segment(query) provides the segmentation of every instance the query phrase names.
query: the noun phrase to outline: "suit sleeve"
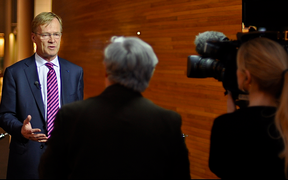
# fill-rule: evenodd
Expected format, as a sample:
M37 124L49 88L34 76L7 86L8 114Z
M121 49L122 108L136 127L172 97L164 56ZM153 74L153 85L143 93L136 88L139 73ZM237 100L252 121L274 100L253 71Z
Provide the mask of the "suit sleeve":
M23 120L19 120L16 115L17 105L17 99L16 84L12 74L9 68L6 68L3 80L2 97L0 108L0 125L3 129L14 137L21 141L26 140L22 135L21 133L21 129L23 124L24 118Z
M173 161L174 167L173 178L178 179L191 179L190 172L190 164L188 151L183 134L181 130L182 120L180 115L178 113L174 120L176 120L174 126L174 127L178 127L177 128L175 132L175 151L174 158L175 156L174 163Z
M211 132L210 143L209 165L210 170L216 175L220 178L223 178L223 175L225 175L229 174L231 167L231 163L228 162L233 161L233 157L231 154L231 147L229 147L229 141L230 143L229 137L230 133L226 131L226 124L223 120L227 119L227 116L217 117L214 121Z

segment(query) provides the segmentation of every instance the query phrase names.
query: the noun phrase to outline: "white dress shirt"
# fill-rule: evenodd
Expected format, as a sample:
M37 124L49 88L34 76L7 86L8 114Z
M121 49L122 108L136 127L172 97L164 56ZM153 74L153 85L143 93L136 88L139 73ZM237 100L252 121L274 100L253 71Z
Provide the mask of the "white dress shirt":
M48 62L42 58L36 53L35 52L35 57L37 69L39 80L42 96L43 101L44 105L45 113L45 121L47 121L47 74L49 70L49 68L44 64ZM56 73L58 86L59 102L59 109L61 106L61 87L60 68L58 57L57 55L56 58L51 61L49 61L55 65L53 67Z

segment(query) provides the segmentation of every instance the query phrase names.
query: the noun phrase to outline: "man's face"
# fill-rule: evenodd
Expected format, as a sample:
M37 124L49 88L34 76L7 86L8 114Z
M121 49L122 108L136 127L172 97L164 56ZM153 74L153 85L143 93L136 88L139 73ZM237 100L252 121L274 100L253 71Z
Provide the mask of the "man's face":
M48 61L52 60L56 57L60 47L61 37L61 30L59 21L55 18L48 24L45 24L38 27L37 32L32 33L31 36L32 41L36 44L36 51L39 56Z

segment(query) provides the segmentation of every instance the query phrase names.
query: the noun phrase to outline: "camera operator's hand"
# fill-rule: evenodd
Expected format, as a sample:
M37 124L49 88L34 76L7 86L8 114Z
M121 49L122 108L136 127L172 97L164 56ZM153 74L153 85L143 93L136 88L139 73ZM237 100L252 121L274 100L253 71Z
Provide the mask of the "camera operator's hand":
M235 111L236 110L236 106L234 101L232 97L232 95L230 91L226 91L228 92L227 95L227 113L231 113Z

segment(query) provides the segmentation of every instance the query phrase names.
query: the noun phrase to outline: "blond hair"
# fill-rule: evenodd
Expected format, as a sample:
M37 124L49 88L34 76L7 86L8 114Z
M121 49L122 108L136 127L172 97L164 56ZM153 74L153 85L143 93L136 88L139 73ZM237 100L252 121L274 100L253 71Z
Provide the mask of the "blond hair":
M288 111L288 73L285 71L288 67L288 56L286 51L280 44L275 41L263 37L261 38L256 38L245 43L240 47L237 56L237 65L239 70L248 70L250 73L252 78L259 85L259 90L267 93L273 96L278 106L275 117L275 124L282 138L284 144L284 148L279 157L285 159L285 169L284 169L286 177L288 177Z
M32 26L32 32L36 33L38 29L39 26L43 25L48 24L55 18L59 21L60 25L60 30L62 33L62 20L59 16L52 12L43 12L39 14L33 19L31 26Z

